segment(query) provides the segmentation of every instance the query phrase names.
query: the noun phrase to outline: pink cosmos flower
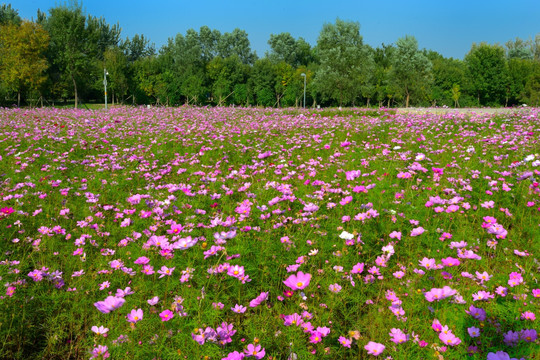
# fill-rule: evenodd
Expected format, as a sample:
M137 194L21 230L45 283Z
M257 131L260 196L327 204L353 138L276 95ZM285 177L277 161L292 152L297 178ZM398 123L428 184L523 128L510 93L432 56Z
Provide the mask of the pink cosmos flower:
M261 345L257 345L249 344L244 352L249 357L253 356L257 359L262 359L265 355L265 350Z
M125 303L125 299L119 297L109 296L103 301L99 301L95 303L94 302L94 306L101 312L104 313L109 313L114 310L120 307Z
M397 344L403 343L407 341L409 339L409 335L405 334L402 330L396 328L392 328L389 334L391 338L391 341Z
M390 239L391 238L395 238L399 240L401 240L402 234L402 233L397 231L393 231L393 232L389 234Z
M109 329L102 326L96 327L98 326L92 326L91 330L92 330L95 334L100 335L106 336L106 334L109 330Z
M329 285L329 290L334 293L338 293L341 291L342 287L339 284L335 283L337 284L333 284Z
M152 306L156 305L159 301L159 297L157 296L156 296L151 299L147 300L147 303Z
M352 341L351 340L346 338L342 336L341 335L338 339L338 342L343 346L349 348L351 348Z
M175 267L169 268L165 266L162 266L160 270L156 271L160 274L159 278L163 278L165 276L171 276L173 271L174 271Z
M299 326L303 323L303 319L302 318L299 314L295 313L291 315L287 315L283 317L284 321L284 326L290 326L292 325Z
M382 344L370 341L367 345L364 346L364 347L368 352L368 354L376 356L380 355L384 350L385 348L386 347Z
M138 309L136 310L132 310L127 316L127 321L133 323L135 323L143 319L143 311L142 309Z
M164 322L168 321L174 317L174 313L171 310L167 309L160 313L159 316L160 316L162 321Z
M244 313L247 309L247 307L237 304L235 306L231 308L232 311L236 313Z
M314 343L312 344L318 343L322 341L323 337L321 333L317 331L313 331L310 336L309 339L310 343Z
M293 290L301 290L305 288L309 285L311 278L312 275L308 273L304 274L301 270L295 275L290 275L283 283L287 286Z
M439 333L439 339L446 345L455 346L460 344L461 342L461 340L449 331L447 332L443 332Z
M533 321L537 318L536 317L534 313L529 311L526 311L521 314L521 319L524 320L528 320Z
M254 299L250 301L250 307L254 308L255 307L259 306L261 303L267 299L269 293L267 292L262 292L261 294Z
M245 356L244 353L240 353L237 351L235 351L228 354L227 357L220 359L223 360L240 360L244 359Z
M354 265L351 271L352 274L359 274L363 272L364 268L364 263L356 263L358 264Z
M460 264L460 260L455 258L449 257L441 259L441 261L443 265L448 267L459 266Z
M410 236L413 237L418 236L424 233L425 231L426 230L422 227L417 227L412 230Z
M94 359L100 357L103 359L110 357L110 355L108 352L108 347L103 345L98 345L97 347L93 349L91 355L92 353L91 359Z

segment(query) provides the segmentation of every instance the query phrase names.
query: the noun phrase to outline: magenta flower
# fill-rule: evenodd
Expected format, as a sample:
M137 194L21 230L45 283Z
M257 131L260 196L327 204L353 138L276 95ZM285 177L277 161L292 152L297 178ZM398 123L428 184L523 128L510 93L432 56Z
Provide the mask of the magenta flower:
M0 213L6 215L6 216L14 212L14 209L11 207L5 207L0 209Z
M105 313L109 313L114 310L120 307L125 303L125 299L123 298L113 296L109 296L103 301L99 301L95 303L94 304L94 305L100 312Z
M446 345L455 346L460 344L461 342L461 340L449 331L447 332L443 332L439 333L439 339Z
M262 302L266 300L268 296L268 292L262 292L261 294L254 299L250 301L250 307L254 308L255 307L259 306Z
M138 309L136 310L132 310L127 316L127 321L133 323L135 323L143 319L143 311L142 309Z
M418 228L414 228L411 232L411 235L409 236L413 237L418 236L424 233L425 231L426 230L422 227L416 227Z
M343 346L349 348L351 348L352 341L351 340L346 338L342 336L341 335L338 339L338 342Z
M303 319L302 318L299 314L295 313L291 315L285 315L283 319L284 319L284 325L287 326L296 325L294 326L299 326L303 323Z
M385 347L383 344L378 343L370 341L367 345L364 346L365 350L367 350L370 355L378 356L379 355L384 351Z
M402 330L396 328L392 328L389 334L391 338L391 341L397 344L403 343L407 341L409 339L409 335L405 334Z
M223 360L240 360L244 359L245 355L242 353L237 352L239 351L235 351L228 354L227 357L220 359Z
M260 346L262 345L258 345L256 346L252 344L248 344L246 351L245 349L244 351L248 358L249 357L253 356L254 357L257 359L262 359L265 355L265 349Z
M108 358L110 355L108 352L108 347L103 345L98 345L97 347L93 349L91 355L92 353L91 359L101 357L104 359Z
M159 278L163 278L165 276L171 276L173 271L174 271L175 267L169 268L165 266L162 266L160 270L156 271L160 274Z
M521 320L528 320L533 321L537 318L536 317L534 313L529 311L526 311L521 314Z
M287 286L293 290L301 290L305 288L309 285L311 278L311 274L307 273L305 274L301 271L299 271L296 275L292 275L287 278L283 283Z
M318 331L313 331L309 337L309 342L313 344L316 344L321 342L324 336L323 335L323 334Z
M364 263L356 263L358 264L354 265L351 271L352 274L359 274L363 272L364 268Z
M164 322L168 321L174 317L174 313L171 310L167 309L160 313L159 316L160 316L162 321Z
M231 308L232 311L236 313L244 313L247 309L247 307L237 304L235 306Z

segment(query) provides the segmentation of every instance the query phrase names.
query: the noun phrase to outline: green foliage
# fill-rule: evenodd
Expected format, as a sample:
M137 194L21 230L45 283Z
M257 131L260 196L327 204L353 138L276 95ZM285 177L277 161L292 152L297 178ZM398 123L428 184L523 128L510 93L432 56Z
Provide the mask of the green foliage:
M268 43L271 48L271 52L267 55L269 59L277 63L281 62L285 62L293 67L297 67L301 65L307 65L314 61L314 55L310 45L302 38L294 39L290 33L286 32L275 35L271 34Z
M325 24L320 33L317 43L317 54L320 59L320 66L315 74L314 83L317 93L321 95L323 101L332 100L338 102L340 106L348 104L354 104L355 100L361 95L361 87L369 83L374 64L368 48L363 45L363 41L359 31L360 25L356 22L348 22L337 19L335 24Z
M397 88L400 88L405 99L405 107L408 107L411 96L415 96L417 101L424 95L428 93L431 79L431 70L432 66L430 61L425 54L418 50L418 43L415 37L407 35L403 38L398 39L396 43L396 49L393 54L391 75L392 81Z
M17 10L12 8L11 4L2 4L0 7L0 26L5 25L20 25L22 21L21 17L19 15Z
M506 93L506 85L508 81L508 71L506 63L504 49L498 45L490 45L485 42L480 44L473 44L472 48L465 58L465 62L468 68L468 73L471 83L471 87L477 98L478 106L492 106L505 103Z

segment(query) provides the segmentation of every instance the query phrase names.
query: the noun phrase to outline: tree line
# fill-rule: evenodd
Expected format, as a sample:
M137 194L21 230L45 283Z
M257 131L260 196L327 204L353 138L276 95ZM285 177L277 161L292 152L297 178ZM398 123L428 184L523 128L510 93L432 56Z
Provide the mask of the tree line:
M315 46L288 33L271 34L268 43L271 49L261 58L251 48L247 33L239 29L224 33L206 26L177 35L158 50L144 34L122 39L120 25L109 25L105 19L87 15L78 3L73 1L50 9L47 14L38 10L35 20L22 19L10 3L0 6L0 105L51 105L74 100L76 108L82 102L104 102L104 69L107 69L108 102L128 104L251 106L289 107L294 106L448 106L452 107L538 105L540 97L540 34L528 41L517 38L502 45L482 43L473 45L463 60L445 57L433 50L419 49L417 40L412 36L404 36L392 44L374 48L364 43L358 22L339 20L323 25ZM306 100L304 105L304 86L306 86Z

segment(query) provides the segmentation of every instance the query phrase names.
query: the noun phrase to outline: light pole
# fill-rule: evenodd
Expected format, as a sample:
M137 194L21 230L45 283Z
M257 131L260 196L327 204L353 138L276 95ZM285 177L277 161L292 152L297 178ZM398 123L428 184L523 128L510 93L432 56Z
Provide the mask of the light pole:
M107 109L107 77L108 73L106 69L104 69L104 77L103 81L104 89L105 107L106 111Z
M305 73L301 73L301 76L304 77L304 94L303 107L305 110L306 94L306 75Z

